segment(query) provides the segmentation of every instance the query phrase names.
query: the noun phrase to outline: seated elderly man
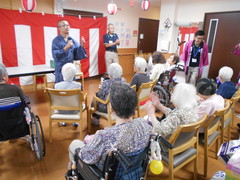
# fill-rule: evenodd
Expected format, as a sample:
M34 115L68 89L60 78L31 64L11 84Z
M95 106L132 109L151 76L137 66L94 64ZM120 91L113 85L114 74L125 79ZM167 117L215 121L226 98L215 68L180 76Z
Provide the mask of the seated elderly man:
M173 110L164 106L164 105L160 103L158 96L154 93L151 94L152 101L149 101L146 106L146 110L148 114L148 120L152 122L153 128L154 133L158 133L162 135L163 137L168 138L169 138L178 127L179 125L190 124L198 121L198 116L196 112L197 104L196 92L196 88L193 85L184 83L181 83L176 85L171 96L171 101L175 107ZM155 112L155 108L160 110L160 111L166 115L166 118L162 120L160 122L156 119Z
M86 144L79 140L75 140L70 144L69 149L69 155L70 161L74 161L74 155L76 147L81 149L78 155L85 163L90 164L95 164L98 168L103 169L104 164L107 154L110 150L114 148L119 149L125 153L133 153L145 148L148 145L150 137L152 131L152 127L142 118L133 119L132 117L134 114L135 108L137 104L137 95L135 91L127 84L123 82L114 82L111 87L110 94L110 101L112 109L112 113L116 114L116 125L97 131L91 140Z
M0 63L0 99L6 98L13 97L12 100L16 100L17 99L23 101L21 102L29 103L29 101L28 97L27 97L19 86L11 84L7 84L8 80L8 74L6 68L4 64ZM1 104L4 103L3 101Z
M219 72L218 77L221 83L221 84L218 88L216 94L220 95L224 98L226 99L230 99L237 90L234 83L231 80L231 79L233 75L233 69L229 67L225 66L223 67L219 70Z
M146 60L145 59L140 57L136 57L135 60L134 66L134 70L135 74L131 81L130 86L136 85L136 91L138 90L142 83L147 83L151 80L150 79L146 72L147 64Z
M122 78L123 71L121 66L117 63L111 63L108 69L108 73L109 77L104 79L107 79L103 81L100 85L99 90L100 91L96 93L96 96L100 98L101 99L106 100L109 94L112 83L117 81L126 82L125 78ZM102 103L98 102L98 111L105 113L107 113L107 105ZM98 125L99 123L100 116L94 113L92 116L93 116L92 120L92 124Z

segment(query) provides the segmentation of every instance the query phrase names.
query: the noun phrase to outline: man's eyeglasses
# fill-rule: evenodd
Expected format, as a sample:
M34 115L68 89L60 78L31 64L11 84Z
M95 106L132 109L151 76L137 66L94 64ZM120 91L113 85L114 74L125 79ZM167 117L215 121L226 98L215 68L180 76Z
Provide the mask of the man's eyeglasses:
M57 27L62 27L67 28L65 27L70 27L70 25L68 24L63 24L65 25L61 25Z

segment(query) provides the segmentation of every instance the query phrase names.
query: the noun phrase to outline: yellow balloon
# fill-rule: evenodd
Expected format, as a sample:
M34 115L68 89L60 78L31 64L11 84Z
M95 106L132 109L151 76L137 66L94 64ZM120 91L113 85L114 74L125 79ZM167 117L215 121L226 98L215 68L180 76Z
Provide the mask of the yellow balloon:
M154 174L158 175L162 173L163 169L163 165L161 161L153 160L150 162L150 171Z

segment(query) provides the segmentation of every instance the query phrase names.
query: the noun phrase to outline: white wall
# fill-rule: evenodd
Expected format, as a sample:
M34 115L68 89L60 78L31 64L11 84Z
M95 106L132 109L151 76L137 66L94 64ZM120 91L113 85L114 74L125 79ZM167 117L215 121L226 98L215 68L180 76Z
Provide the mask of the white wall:
M202 0L198 1L194 0L162 0L161 7L160 21L159 30L159 35L162 35L164 30L163 26L163 22L165 21L168 16L172 22L184 25L193 23L194 22L203 22L204 20L204 14L207 13L212 12L235 11L240 11L240 0ZM170 53L174 53L176 52L177 44L177 29L178 29L176 25L174 25L168 30L167 34L167 38L170 42L170 47L169 51ZM160 50L161 48L161 41L165 40L164 37L159 36L158 41L158 45L157 49Z
M119 48L137 48L137 37L133 37L133 30L138 30L138 26L139 18L156 19L158 20L160 16L160 8L156 8L152 7L147 11L143 11L141 8L140 4L135 2L135 6L131 7L129 1L116 0L114 1L121 10L118 9L117 13L114 15L108 15L107 10L107 4L111 1L109 0L66 0L62 1L58 0L55 0L55 13L62 13L62 9L68 9L84 11L96 12L103 13L105 17L106 15L108 18L108 23L112 23L115 24L115 31L123 42L121 42L121 44ZM129 41L129 45L126 45L126 40L129 38L123 37L125 35L130 35Z
M195 22L204 21L204 15L205 13L214 12L233 11L240 11L240 0L203 0L199 1L187 0L179 0L177 16L177 21L182 22Z

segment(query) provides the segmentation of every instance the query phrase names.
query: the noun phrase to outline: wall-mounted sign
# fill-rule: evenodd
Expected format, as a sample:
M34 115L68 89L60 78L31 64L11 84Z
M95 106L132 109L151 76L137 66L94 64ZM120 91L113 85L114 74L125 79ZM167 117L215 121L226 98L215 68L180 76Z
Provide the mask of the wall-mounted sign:
M133 37L136 37L138 35L138 31L137 30L133 30Z
M142 39L144 39L144 34L140 34L139 38Z

